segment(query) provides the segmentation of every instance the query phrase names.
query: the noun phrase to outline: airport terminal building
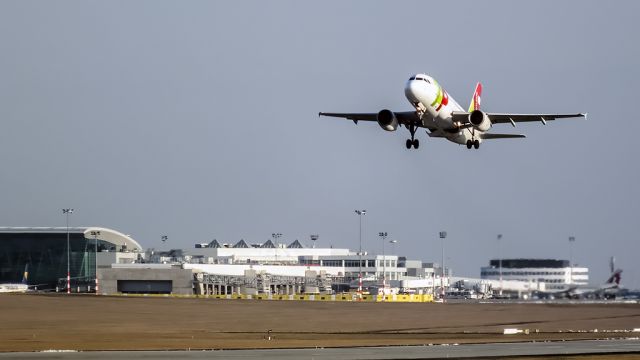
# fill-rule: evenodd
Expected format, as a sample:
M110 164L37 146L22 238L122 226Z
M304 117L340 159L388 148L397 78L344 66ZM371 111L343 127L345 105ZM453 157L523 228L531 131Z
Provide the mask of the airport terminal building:
M589 281L588 268L582 267L571 266L569 260L542 259L492 259L489 266L481 267L481 279L497 281L501 280L506 281L510 281L514 280L527 283L533 283L544 284L543 289L549 291L566 289L570 285L587 285Z
M82 287L86 288L92 286L95 280L97 266L109 266L113 263L136 262L142 249L139 243L129 236L108 228L94 227L0 227L0 283L18 283L22 281L24 271L28 269L27 284L38 289L54 289L66 286L67 268L70 272L72 288Z
M409 260L394 254L380 254L358 253L346 248L327 248L305 247L297 240L288 244L269 241L262 243L248 243L243 240L230 244L216 242L196 244L193 249L158 251L151 249L143 251L140 244L129 236L115 230L99 227L0 227L0 284L19 284L28 266L28 288L40 290L66 291L67 268L70 272L72 292L97 292L101 294L132 293L158 294L245 295L269 294L290 295L297 293L322 294L361 290L387 294L407 293L434 294L450 286L451 271L444 272L435 264L426 264L419 260ZM588 283L588 268L571 266L567 260L538 259L493 259L488 267L482 267L480 283L491 284L493 291L515 289L519 292L562 290L571 284L580 285Z
M207 272L228 275L238 275L249 269L264 270L274 275L293 276L303 276L306 270L322 271L332 276L354 279L361 273L364 279L381 279L384 275L387 280L400 280L406 273L406 269L399 266L397 255L385 254L367 254L359 255L345 248L327 248L305 247L297 240L287 244L274 244L271 240L257 244L249 244L241 240L234 244L221 244L216 241L206 244L198 244L186 254L184 252L180 259L166 259L171 261L188 262L191 267Z

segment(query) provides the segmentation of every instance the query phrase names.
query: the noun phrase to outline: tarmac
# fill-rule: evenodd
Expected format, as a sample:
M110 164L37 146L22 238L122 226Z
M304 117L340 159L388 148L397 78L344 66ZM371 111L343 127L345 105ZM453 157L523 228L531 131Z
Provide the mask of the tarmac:
M238 350L183 351L141 351L57 352L7 353L0 353L0 359L109 359L128 360L151 359L257 359L265 360L288 359L345 360L368 359L418 359L451 358L522 357L563 355L563 359L568 355L602 355L594 358L607 358L613 356L621 358L623 354L625 359L640 358L640 340L636 339L572 341L564 342L494 343L490 344L453 344L414 346L374 347L299 349Z
M0 329L0 351L25 352L51 350L103 351L181 350L339 348L436 344L466 344L512 342L533 342L630 338L640 336L640 315L640 305L615 303L555 304L509 303L377 303L193 299L165 298L132 298L89 295L52 295L22 294L18 295L0 295L2 322ZM523 331L513 335L503 335L504 329L517 329Z

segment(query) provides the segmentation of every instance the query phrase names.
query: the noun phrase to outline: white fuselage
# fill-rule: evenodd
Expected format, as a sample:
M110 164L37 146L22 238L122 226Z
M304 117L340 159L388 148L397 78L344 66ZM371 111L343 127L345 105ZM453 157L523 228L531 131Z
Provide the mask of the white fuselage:
M28 286L27 284L15 283L3 283L5 284L0 284L0 293L16 293L16 292L20 293L28 291Z
M452 117L452 111L461 112L466 111L439 85L435 79L425 74L416 74L407 81L405 88L405 96L421 117L422 126L430 128L434 127L440 130L443 136L454 143L462 144L466 144L468 140L476 139L482 141L478 135L479 131L474 129L464 128L458 129L453 122ZM476 135L474 138L474 130Z

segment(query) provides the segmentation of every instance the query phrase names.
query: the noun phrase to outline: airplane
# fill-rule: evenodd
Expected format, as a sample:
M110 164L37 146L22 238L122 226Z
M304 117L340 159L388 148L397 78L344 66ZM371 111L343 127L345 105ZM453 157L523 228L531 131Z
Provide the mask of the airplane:
M404 91L407 99L416 110L395 112L385 108L377 113L332 113L320 112L318 116L336 117L350 119L357 125L358 121L376 121L385 131L396 131L399 126L404 126L409 130L411 138L406 141L406 149L419 149L419 140L415 138L416 131L420 128L425 128L429 137L442 138L461 145L465 145L469 149L473 148L478 149L483 140L513 138L525 138L524 134L497 134L488 132L494 124L509 123L515 128L517 122L540 122L546 126L547 121L565 118L586 118L586 113L564 114L521 114L493 113L485 112L480 109L481 101L482 85L478 81L467 112L462 108L433 77L421 73L411 76L407 82Z
M27 284L28 276L28 263L27 263L23 274L23 278L21 283L4 283L0 284L0 293L23 293L29 291L29 285Z
M610 257L610 268L611 274L607 280L602 284L598 286L591 286L577 285L571 286L566 289L558 291L544 291L536 293L539 297L552 299L556 298L581 299L614 299L626 295L628 291L620 286L622 269L615 269L615 257Z
M575 299L590 298L613 299L621 292L620 284L622 269L616 269L604 284L596 287L576 287L568 290L568 297Z

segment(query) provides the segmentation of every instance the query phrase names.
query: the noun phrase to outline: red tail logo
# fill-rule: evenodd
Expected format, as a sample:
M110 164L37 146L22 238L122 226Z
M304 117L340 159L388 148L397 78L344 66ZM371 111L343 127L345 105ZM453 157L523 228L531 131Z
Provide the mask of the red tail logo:
M469 107L469 112L471 112L475 110L480 110L481 102L482 84L478 82L472 98L471 103Z

